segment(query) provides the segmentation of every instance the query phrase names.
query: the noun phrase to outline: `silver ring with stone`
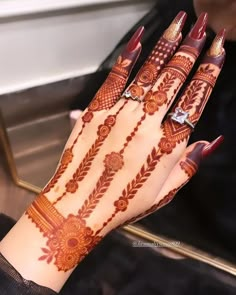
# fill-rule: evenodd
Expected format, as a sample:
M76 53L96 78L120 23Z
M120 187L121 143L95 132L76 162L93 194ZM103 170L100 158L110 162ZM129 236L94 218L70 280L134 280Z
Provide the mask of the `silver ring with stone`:
M168 116L170 116L172 120L182 125L185 123L190 127L193 129L194 129L194 126L192 122L188 119L189 115L189 113L184 111L179 107L177 107L174 112L169 113Z
M122 97L125 97L127 99L133 99L131 100L141 102L141 99L137 96L133 96L131 92L127 90L123 93Z

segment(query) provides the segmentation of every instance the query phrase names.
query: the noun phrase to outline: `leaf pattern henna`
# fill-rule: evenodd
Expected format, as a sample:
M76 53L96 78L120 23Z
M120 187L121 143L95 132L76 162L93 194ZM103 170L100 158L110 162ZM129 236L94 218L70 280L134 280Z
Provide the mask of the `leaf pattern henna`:
M108 189L117 171L121 169L124 165L123 156L125 150L128 146L129 142L131 142L136 133L146 117L144 114L137 123L132 132L127 137L122 149L118 152L113 152L105 156L104 163L105 168L102 174L98 180L95 187L93 191L89 196L84 202L81 208L78 212L78 216L84 217L88 218L92 212L96 207L102 197Z
M53 203L53 205L57 204L60 201L65 197L67 192L70 193L74 193L78 190L79 186L79 184L78 183L82 181L85 177L90 169L93 161L95 157L98 153L104 142L104 141L109 134L111 130L111 128L115 125L117 117L127 102L126 100L114 115L108 115L104 121L104 123L98 126L98 130L97 133L98 137L92 145L88 152L86 154L84 158L79 165L79 166L74 173L71 179L65 184L66 191L63 192L62 195L57 198Z

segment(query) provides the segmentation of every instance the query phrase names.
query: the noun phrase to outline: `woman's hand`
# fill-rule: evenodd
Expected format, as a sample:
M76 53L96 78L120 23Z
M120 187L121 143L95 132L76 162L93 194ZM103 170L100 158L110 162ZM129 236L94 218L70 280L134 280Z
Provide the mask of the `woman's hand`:
M226 30L226 38L229 40L236 40L236 20L235 16L236 10L236 4L235 0L193 0L194 4L195 10L198 16L202 11L204 11L208 12L209 17L209 21L208 22L210 27L216 32L218 32L223 26Z
M170 201L178 190L193 176L204 153L209 147L208 142L200 141L186 148L187 142L192 130L191 124L195 125L199 119L221 69L224 59L224 30L219 33L190 83L174 106L172 104L195 62L204 44L207 15L202 14L192 30L170 61L169 60L180 43L181 37L180 32L186 16L182 11L165 32L148 59L135 78L122 95L129 74L141 50L140 39L143 33L143 28L139 28L125 50L119 57L109 76L89 106L78 121L65 147L57 172L27 212L29 217L39 228L46 238L46 247L41 259L52 260L58 269L66 271L74 267L105 234L124 223L138 219L156 210ZM172 115L164 118L170 108ZM185 116L190 123L184 122ZM218 144L221 138L213 143ZM63 239L64 246L60 244Z
M224 41L224 30L218 34L191 81L173 105L173 103L199 55L204 44L207 15L202 14L189 34L178 49L181 39L181 31L187 15L181 11L161 38L132 83L125 89L128 77L141 51L141 40L143 28L138 29L118 59L107 79L89 106L80 117L67 143L55 174L18 223L18 232L20 227L25 228L27 221L29 230L35 230L42 239L41 247L30 248L37 260L37 264L42 263L40 276L22 270L22 262L18 256L13 265L27 277L52 288L58 290L61 286L58 279L52 283L44 271L49 263L51 276L59 271L61 280L65 272L69 273L107 233L125 223L134 221L156 210L170 201L178 190L194 175L203 156L209 153L222 141L221 136L211 144L205 141L197 142L186 148L189 137L201 115L223 65L225 54L223 47ZM22 250L27 244L22 237L18 244ZM1 245L6 255L7 243ZM15 229L11 236L17 233Z

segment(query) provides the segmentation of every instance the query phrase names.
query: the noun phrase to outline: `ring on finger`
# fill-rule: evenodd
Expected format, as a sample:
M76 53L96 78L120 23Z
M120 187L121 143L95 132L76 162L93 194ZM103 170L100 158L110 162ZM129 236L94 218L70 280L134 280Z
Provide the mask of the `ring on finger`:
M190 127L191 127L193 130L195 126L193 124L188 118L189 117L189 113L182 110L182 108L178 107L177 107L174 112L169 113L168 116L170 116L172 120L182 125L185 123Z
M122 97L125 97L127 99L132 99L130 100L141 102L141 99L137 96L133 96L131 92L127 90L123 93Z

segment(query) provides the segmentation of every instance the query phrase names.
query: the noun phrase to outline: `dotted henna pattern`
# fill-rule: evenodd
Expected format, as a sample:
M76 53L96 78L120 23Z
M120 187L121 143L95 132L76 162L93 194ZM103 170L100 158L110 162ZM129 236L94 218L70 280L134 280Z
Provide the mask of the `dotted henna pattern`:
M151 88L155 83L159 74L173 54L179 44L180 40L173 42L169 41L163 37L157 42L157 43L144 65L140 69L134 80L128 88L127 90L131 93L133 97L139 97L141 100L145 95Z

